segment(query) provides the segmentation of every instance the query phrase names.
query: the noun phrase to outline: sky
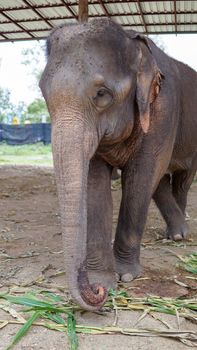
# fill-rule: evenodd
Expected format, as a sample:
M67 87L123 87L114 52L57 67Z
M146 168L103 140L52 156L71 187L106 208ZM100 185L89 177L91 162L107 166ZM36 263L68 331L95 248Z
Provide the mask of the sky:
M23 42L7 43L0 43L0 86L9 89L11 93L11 99L13 103L18 104L19 101L23 101L27 104L31 103L38 95L34 86L33 78L30 73L31 69L21 63L23 60L22 50L26 48L31 48L35 46L35 42L31 41L30 42L24 41ZM177 34L179 35L170 34L168 35L160 35L156 36L164 43L166 53L175 58L187 64L196 70L197 70L197 34ZM43 52L41 52L40 59L40 68L43 69L45 64L45 56Z
M22 53L23 49L32 48L38 43L34 41L21 41L23 42L8 43L4 43L0 44L0 86L4 88L8 88L11 93L11 98L12 102L17 104L20 101L24 101L27 105L31 102L36 98L38 94L35 88L34 79L31 73L31 68L21 63L24 61L24 57ZM45 62L45 55L41 50L40 61L40 68L44 70Z

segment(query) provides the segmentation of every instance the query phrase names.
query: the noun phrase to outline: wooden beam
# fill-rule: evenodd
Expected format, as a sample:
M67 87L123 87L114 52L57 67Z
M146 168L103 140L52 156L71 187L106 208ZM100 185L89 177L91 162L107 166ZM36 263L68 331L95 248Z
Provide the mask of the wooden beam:
M67 9L76 20L77 20L77 17L73 10L72 10L66 2L65 0L61 0L61 2Z
M174 12L175 26L175 31L177 35L177 13L176 0L174 0Z
M25 32L31 36L33 38L35 37L30 33L27 32L27 30L25 30L23 26L22 26L12 19L11 15L6 14L1 8L0 10L0 14L1 14L5 17L12 23L17 26L21 29L21 32ZM3 35L1 35L3 34L1 32L0 35L5 36Z
M6 38L4 39L0 39L0 43L10 42L14 42L19 41L17 42L24 41L30 41L34 40L35 41L46 40L46 36L42 36L44 37L27 38L26 37L18 39L10 39ZM158 34L164 35L162 34L169 34L174 35L175 33L171 31L172 32L167 31L161 32L163 31L159 31L155 33L156 32L152 31L147 34L153 35L155 34L159 35ZM196 35L197 33L196 26L195 24L195 29L192 31L177 31L177 34L194 34ZM124 25L124 28L131 27L128 25ZM0 35L2 35L1 33Z
M144 15L141 5L140 0L137 0L138 5L140 12L142 21L145 29L145 33L147 34L148 33L147 24L146 24Z
M29 3L29 0L25 0L23 1L28 8L29 8L41 18L42 18L43 21L48 24L49 28L52 29L53 27L49 21L41 14L39 12L34 6Z
M28 29L24 32L23 32L20 30L10 30L2 32L0 32L0 35L3 36L9 34L16 34L20 33L25 35L25 33L26 33L32 36L34 38L32 39L41 40L40 37L34 37L32 33L35 32L46 32L51 30L49 29ZM127 27L131 28L131 27L133 28L141 26L141 24L126 24L122 25L122 27L127 28ZM147 26L156 26L154 27L162 26L166 26L166 23L167 22L163 22L159 23L150 24ZM191 31L191 34L197 32L196 28L197 28L197 22L193 22L192 25L195 27L196 27L195 30ZM180 21L179 26L187 24L185 25L191 24L190 22L187 23L181 22ZM173 23L169 23L167 26L169 25L173 26L175 24ZM151 33L157 34L158 32L151 31ZM184 31L178 31L181 32L184 34ZM148 34L150 34L150 32L148 29ZM173 33L175 32L169 32L169 34ZM5 37L6 39L8 38L6 37ZM162 33L164 32L159 32ZM15 40L14 38L13 40ZM188 31L187 32L188 34Z
M97 15L89 14L88 18L103 18L107 16L114 17L120 16L122 17L131 16L131 12L126 12L122 13L114 12L115 13L109 15L109 13L104 13ZM68 20L73 19L74 14L62 17L63 16L46 16L45 18L50 21L53 20L64 20L62 19ZM44 20L41 18L35 18L31 19L20 19L15 22L17 23L39 22ZM174 15L174 12L168 11L164 12L159 12L158 15ZM186 15L191 13L189 12L179 11L178 14L181 15ZM135 12L137 13L132 13L132 17L137 17L141 15L140 12ZM0 24L5 24L10 22L7 20L2 20L1 19ZM146 15L154 15L158 13L152 12L146 12ZM35 7L39 9L40 9L48 7L45 5L41 5L43 6ZM191 21L187 21L183 24L192 24L192 22ZM193 11L192 14L196 16L197 15L197 11ZM174 22L169 22L165 24L167 25L172 24L173 26ZM63 8L63 5L58 4L57 7L62 8ZM149 25L155 25L155 21L154 23L149 23ZM8 11L8 15L10 10L6 10L6 14ZM75 14L75 18L78 19L78 18ZM1 12L3 14L2 10L0 10L0 14ZM53 6L49 7L52 8L52 7Z
M88 20L88 0L79 0L79 11L78 18L79 22L87 22Z
M104 13L107 17L110 17L106 7L102 0L99 0L100 5Z

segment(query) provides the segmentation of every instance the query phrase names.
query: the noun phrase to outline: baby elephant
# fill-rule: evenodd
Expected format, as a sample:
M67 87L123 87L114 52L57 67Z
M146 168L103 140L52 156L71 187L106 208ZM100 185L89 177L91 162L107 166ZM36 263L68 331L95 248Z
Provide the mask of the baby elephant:
M116 272L122 281L130 281L141 273L140 262L140 244L147 216L148 207L153 197L167 224L166 236L176 241L186 237L188 229L185 219L185 210L188 192L197 168L197 73L184 64L172 59L163 52L149 39L134 31L125 31L117 24L108 19L96 19L88 23L57 27L50 35L47 42L48 61L40 82L40 86L50 112L52 124L52 142L55 172L59 198L65 255L66 275L71 294L81 307L88 310L98 310L106 300L107 290L102 285L107 278L107 286L113 285ZM112 220L111 174L114 166L122 170L122 199L113 250L111 246ZM99 281L101 284L90 284Z

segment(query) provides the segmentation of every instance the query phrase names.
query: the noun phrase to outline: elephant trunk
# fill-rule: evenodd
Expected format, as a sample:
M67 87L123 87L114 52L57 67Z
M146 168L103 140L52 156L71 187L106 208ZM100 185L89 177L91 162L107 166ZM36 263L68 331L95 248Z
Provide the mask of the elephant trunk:
M66 111L65 117L55 118L52 127L52 141L54 164L60 207L61 220L63 240L65 256L66 272L66 277L69 290L74 300L84 309L93 311L99 309L104 303L106 299L107 293L104 287L97 285L90 285L88 279L86 268L87 226L87 182L89 167L89 162L95 152L99 142L94 140L94 132L87 131L87 127L80 116L73 117L73 112Z

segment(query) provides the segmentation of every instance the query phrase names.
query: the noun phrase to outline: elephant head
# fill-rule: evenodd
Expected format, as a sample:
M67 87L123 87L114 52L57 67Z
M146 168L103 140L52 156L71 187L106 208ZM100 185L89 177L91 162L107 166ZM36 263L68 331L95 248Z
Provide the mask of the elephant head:
M67 282L72 296L79 305L88 310L98 310L106 300L106 291L104 287L90 285L87 277L86 268L87 209L87 182L90 160L97 151L108 162L113 166L123 166L131 154L125 147L128 140L137 142L135 127L140 135L147 132L150 120L150 107L158 93L160 82L160 72L145 40L134 32L127 33L118 25L107 19L97 19L88 23L57 27L51 34L47 42L47 52L48 60L40 82L40 86L48 107L52 123L52 145L55 171L60 207L65 256Z

